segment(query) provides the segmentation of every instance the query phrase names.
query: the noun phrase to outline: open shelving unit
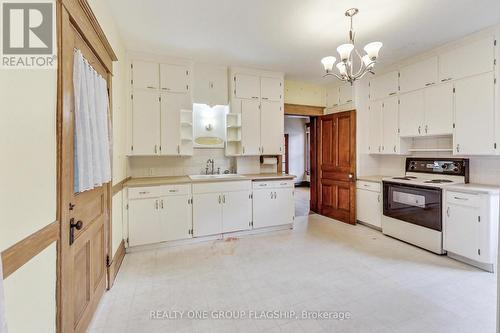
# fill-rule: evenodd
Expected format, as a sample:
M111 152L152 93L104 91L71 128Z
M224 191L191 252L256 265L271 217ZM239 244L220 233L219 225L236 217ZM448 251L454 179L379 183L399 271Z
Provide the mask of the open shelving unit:
M180 112L180 150L183 155L193 155L193 114L192 110L182 109Z
M241 113L227 113L226 116L226 156L236 156L241 155L242 151L241 132Z

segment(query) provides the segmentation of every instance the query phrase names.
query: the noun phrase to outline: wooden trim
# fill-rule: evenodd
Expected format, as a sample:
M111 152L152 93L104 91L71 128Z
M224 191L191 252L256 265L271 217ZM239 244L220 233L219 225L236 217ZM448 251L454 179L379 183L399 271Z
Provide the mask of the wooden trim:
M108 268L108 290L109 288L110 290L113 285L118 272L125 256L125 245L124 240L122 240Z
M1 255L3 271L3 279L5 279L18 269L24 265L54 242L58 240L59 236L59 224L57 221L48 225L13 245L2 252Z
M324 107L313 106L305 105L289 104L285 104L284 107L284 111L285 115L291 115L312 116L320 116L324 115Z
M130 180L131 178L130 176L123 179L123 180L116 184L112 186L112 196L113 196L119 192L124 188L126 182Z

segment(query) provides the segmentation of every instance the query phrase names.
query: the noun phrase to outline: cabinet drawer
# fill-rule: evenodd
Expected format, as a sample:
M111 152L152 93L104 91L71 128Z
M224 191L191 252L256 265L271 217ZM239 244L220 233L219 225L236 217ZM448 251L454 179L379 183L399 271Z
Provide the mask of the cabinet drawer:
M356 185L357 189L361 189L368 190L381 193L381 184L377 182L361 181L357 181Z
M141 187L129 188L128 191L129 199L133 199L150 198L158 197L162 195L162 191L161 186L151 186L149 187Z
M479 207L480 205L480 197L478 194L466 193L450 191L448 192L447 193L447 203L460 205L472 207Z
M161 186L161 192L162 196L181 195L189 195L191 192L191 185L187 184L178 184L180 185L175 185Z
M293 180L287 180L265 181L254 181L252 187L253 185L253 189L257 189L276 188L291 188L295 185L294 184Z
M247 191L251 189L251 181L247 180L248 181L225 181L221 182L205 183L193 184L193 194L214 193L228 192L243 191Z

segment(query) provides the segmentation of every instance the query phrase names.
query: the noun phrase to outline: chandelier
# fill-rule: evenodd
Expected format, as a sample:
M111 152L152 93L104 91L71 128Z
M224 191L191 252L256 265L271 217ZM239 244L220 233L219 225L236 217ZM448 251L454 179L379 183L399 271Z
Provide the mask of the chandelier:
M333 72L333 68L337 59L335 57L331 56L324 57L321 61L326 72L324 76L336 76L340 81L348 82L353 86L354 81L363 77L366 73L370 73L374 74L372 70L375 66L379 51L383 44L380 42L372 42L363 47L366 54L362 56L355 48L355 33L353 29L353 17L360 11L356 8L352 8L345 11L345 16L349 17L350 22L349 39L349 43L340 45L337 49L340 59L336 66L338 74ZM356 72L354 69L353 58L353 54L352 50L359 59L360 67Z

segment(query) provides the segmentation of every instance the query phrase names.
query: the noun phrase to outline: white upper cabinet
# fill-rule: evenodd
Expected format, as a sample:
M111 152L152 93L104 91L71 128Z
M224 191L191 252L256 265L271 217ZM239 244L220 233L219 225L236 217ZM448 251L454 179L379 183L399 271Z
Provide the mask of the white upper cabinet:
M189 70L188 66L181 65L165 64L160 64L160 82L161 90L163 91L179 93L187 93L189 90Z
M400 143L398 131L399 118L398 117L398 99L395 95L394 97L383 100L382 107L382 153L387 154L396 154L400 153Z
M158 63L141 61L133 61L132 66L132 85L134 89L140 89L157 90L159 87L159 67Z
M393 71L373 78L370 82L370 100L376 100L384 98L398 94L398 71Z
M329 86L326 90L326 107L328 108L337 107L339 104L339 87L333 87Z
M261 100L281 101L283 92L283 83L282 79L278 78L266 77L261 77Z
M495 70L494 69L494 36L489 36L484 38L471 42L466 45L447 52L440 55L439 60L439 78L441 82L462 78Z
M399 96L400 103L399 108L399 119L400 137L413 137L422 135L425 121L424 104L424 94L423 90L413 91Z
M346 84L339 87L339 104L341 105L351 103L353 102L353 90L351 85L350 84Z
M181 110L183 109L190 108L190 102L189 98L186 94L172 93L161 93L161 155L184 155L181 151L181 143L182 137L181 128Z
M235 97L239 98L248 99L260 99L260 94L261 88L260 81L260 77L256 75L244 74L235 74L233 78L235 85L234 93Z
M134 91L132 102L132 146L131 152L135 155L154 155L160 153L159 146L160 148L160 105L158 92L152 91L140 91Z
M228 104L228 78L227 67L219 66L214 66L202 64L194 64L193 101L194 103L207 104L212 106L215 105L224 105Z
M425 120L424 131L425 135L435 136L442 135L451 135L453 132L453 83L447 83L434 86L434 85L424 90L424 100Z
M476 76L456 81L455 84L455 112L454 147L454 154L459 155L491 155L495 154L495 94L494 73L490 72Z
M270 155L279 155L283 153L282 147L284 131L284 113L282 109L282 105L280 102L266 101L262 101L261 106L261 122L260 127L261 131L261 154Z
M241 132L242 146L242 155L260 155L261 139L260 141L261 133L261 119L260 104L259 100L250 100L243 99L241 102L241 118L242 128Z
M382 152L381 148L382 144L382 102L378 101L370 102L369 111L369 130L368 134L369 140L369 145L368 149L371 154L377 154Z
M430 86L438 82L438 57L432 57L427 59L408 66L404 67L400 70L399 84L401 93L407 92L419 89Z

